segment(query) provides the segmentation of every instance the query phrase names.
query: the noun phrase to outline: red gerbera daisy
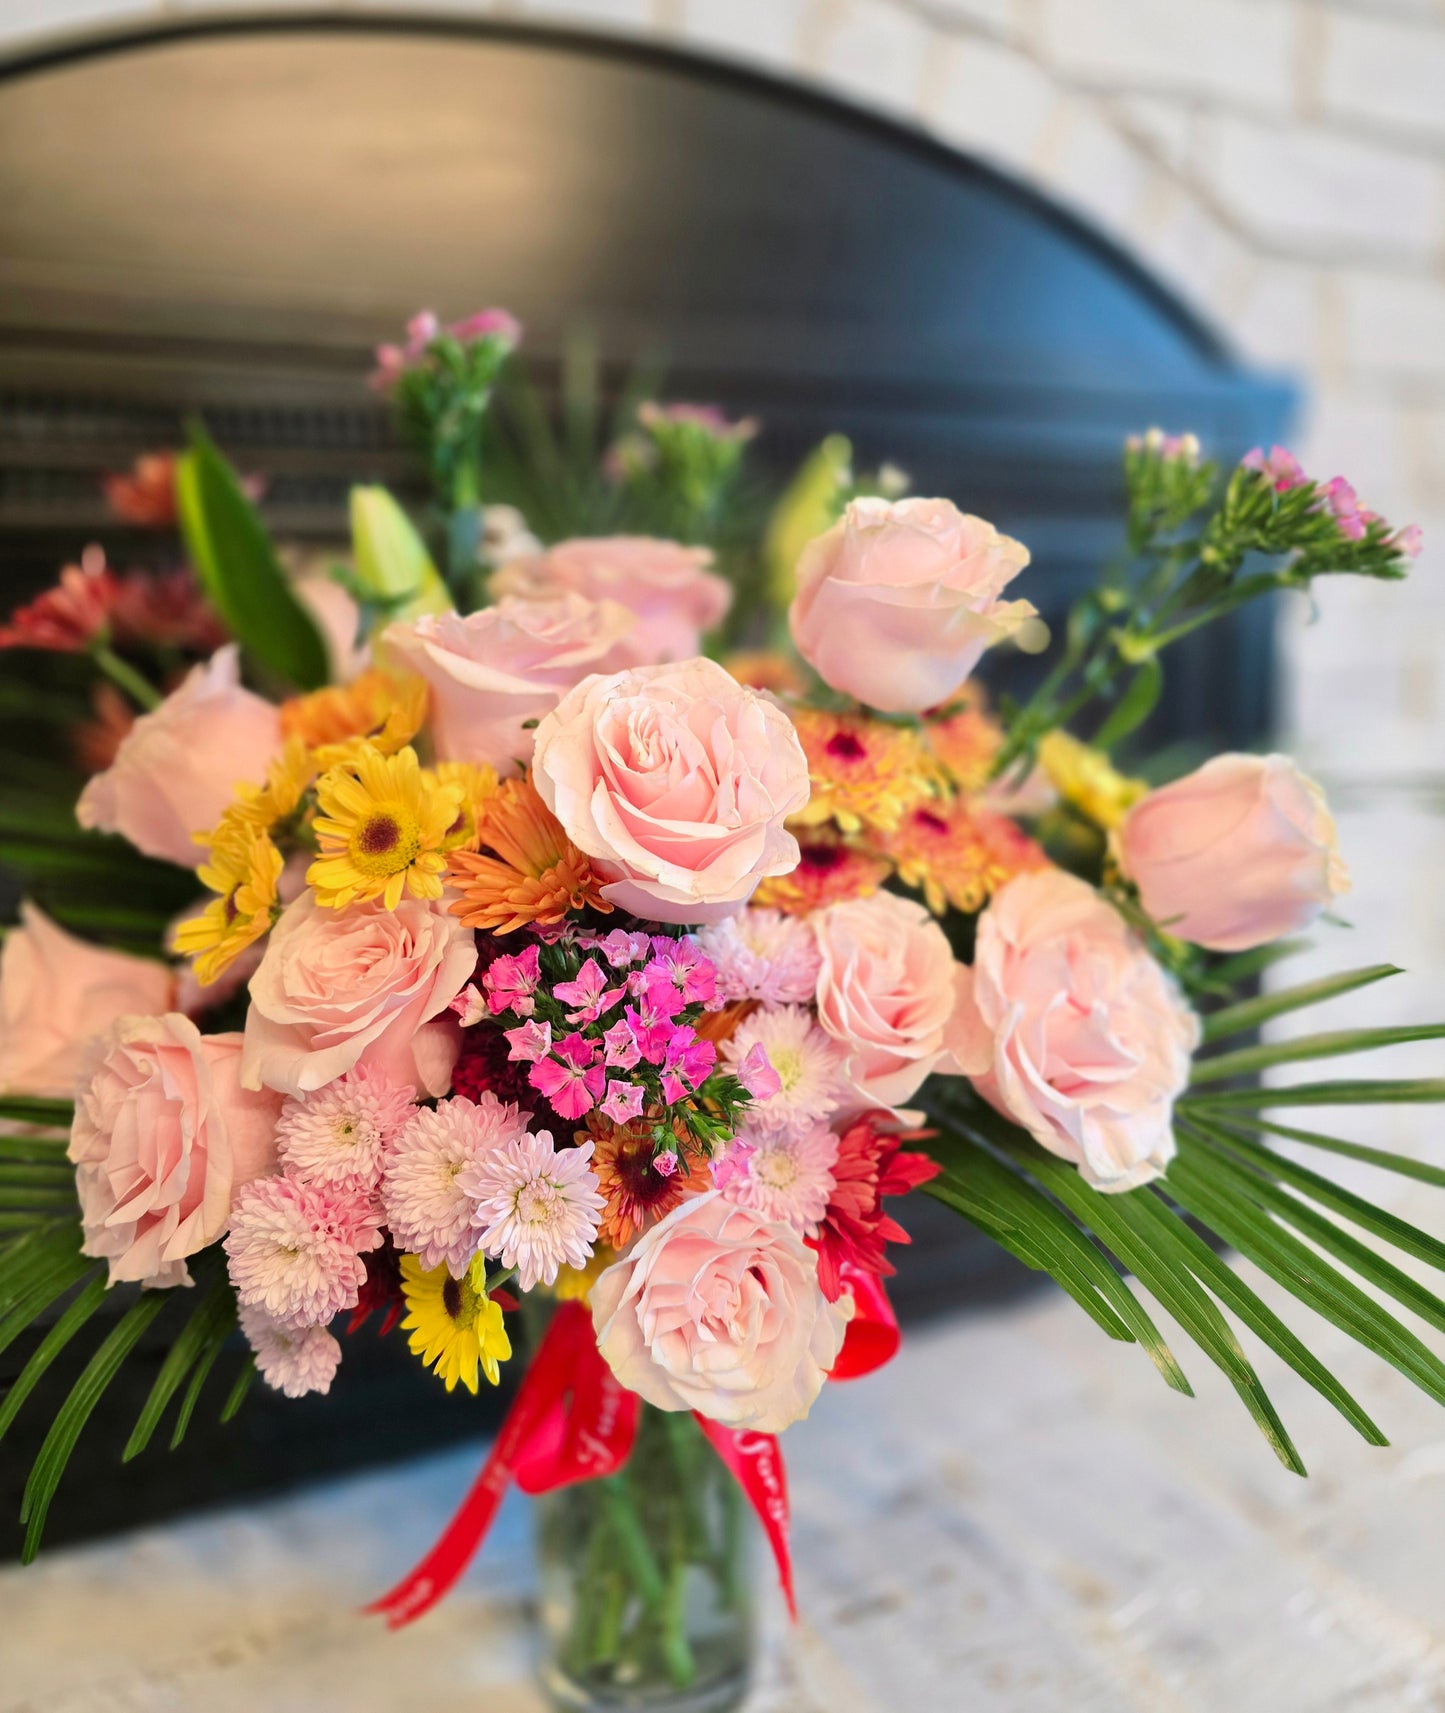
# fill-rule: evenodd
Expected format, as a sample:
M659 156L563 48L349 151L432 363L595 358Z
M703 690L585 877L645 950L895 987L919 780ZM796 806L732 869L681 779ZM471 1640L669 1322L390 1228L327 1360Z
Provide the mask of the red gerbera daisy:
M922 1139L933 1133L926 1130L898 1130L895 1115L881 1110L863 1114L841 1134L834 1170L835 1185L814 1246L818 1254L820 1286L830 1301L836 1301L845 1287L841 1269L847 1264L886 1277L897 1271L886 1258L885 1243L909 1243L909 1234L882 1209L882 1198L902 1195L935 1177L942 1168L924 1153L902 1151L902 1142Z

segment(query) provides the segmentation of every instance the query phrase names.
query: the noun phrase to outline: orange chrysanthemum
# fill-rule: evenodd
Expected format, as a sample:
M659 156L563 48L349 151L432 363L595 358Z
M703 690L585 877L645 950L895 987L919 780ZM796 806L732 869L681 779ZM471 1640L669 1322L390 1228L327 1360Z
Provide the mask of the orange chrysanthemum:
M917 729L894 726L862 716L799 708L790 711L807 757L812 790L809 803L797 818L798 824L811 826L832 820L847 834L868 828L886 831L897 826L905 813L932 794L933 762Z
M925 732L929 748L954 788L964 792L979 792L988 784L994 761L1003 743L1004 734L999 724L987 711L981 693L969 692L960 707L945 719L926 725Z
M875 855L851 845L827 829L819 829L800 838L800 861L790 873L764 879L751 899L754 904L801 916L833 903L866 896L877 891L890 873L890 865Z
M587 857L573 845L528 778L506 780L482 806L479 821L480 852L457 850L451 854L446 880L462 897L450 907L467 925L495 933L508 933L531 924L549 925L561 921L569 911L589 906L608 913L613 906L601 896L602 883Z
M283 732L317 750L322 771L350 759L363 742L385 755L395 754L415 737L426 717L429 693L425 681L415 677L398 678L379 670L368 670L347 685L329 687L283 702L280 710Z
M911 812L896 830L877 839L879 851L895 865L900 880L923 893L930 910L941 915L948 907L968 913L980 909L991 894L1016 874L1048 865L1044 852L1009 819L958 799L953 802L924 805Z
M587 1129L576 1133L578 1143L595 1143L592 1164L605 1205L599 1228L601 1241L619 1250L646 1228L672 1211L687 1195L701 1193L712 1186L704 1164L677 1147L677 1170L669 1177L657 1172L653 1165L656 1119L643 1116L619 1127L595 1111L587 1117Z

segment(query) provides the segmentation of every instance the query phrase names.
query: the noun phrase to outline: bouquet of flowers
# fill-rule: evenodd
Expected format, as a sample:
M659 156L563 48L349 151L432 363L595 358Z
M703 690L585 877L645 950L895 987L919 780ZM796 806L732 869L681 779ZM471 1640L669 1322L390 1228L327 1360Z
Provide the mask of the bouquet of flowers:
M1 1434L68 1343L105 1327L44 1443L25 1494L28 1556L86 1417L150 1324L165 1315L173 1340L125 1454L139 1454L173 1406L179 1440L216 1365L245 1350L223 1407L234 1414L254 1373L292 1397L333 1386L348 1336L394 1326L448 1390L497 1383L526 1317L534 1354L478 1482L427 1561L378 1604L396 1623L416 1617L456 1580L511 1481L542 1494L543 1593L559 1700L652 1683L728 1695L746 1669L745 1505L758 1513L788 1586L786 1483L777 1438L833 1382L876 1369L899 1343L885 1288L905 1197L922 1190L1066 1290L1108 1337L1140 1344L1170 1387L1190 1389L1131 1276L1226 1375L1283 1462L1304 1467L1225 1311L1381 1444L1372 1419L1209 1242L1211 1234L1445 1402L1445 1367L1389 1305L1445 1327L1445 1303L1383 1251L1445 1266L1445 1245L1304 1162L1324 1152L1439 1186L1434 1167L1278 1120L1279 1109L1445 1098L1444 1081L1260 1080L1276 1067L1444 1035L1445 1026L1257 1037L1262 1025L1395 973L1381 964L1298 985L1257 982L1348 886L1322 793L1286 756L1224 755L1154 788L1110 760L1156 704L1169 645L1241 604L1336 573L1397 578L1419 544L1275 448L1221 472L1192 441L1151 432L1126 447L1126 551L1074 609L1054 665L1027 701L991 703L975 674L989 649L1047 640L1026 591L1027 549L944 499L906 497L897 471L856 480L834 442L812 459L748 555L731 526L751 427L695 407L646 405L574 491L595 495L612 532L567 537L553 459L525 516L497 502L488 403L518 328L493 311L450 327L421 316L378 371L434 482L431 543L384 490L355 490L351 562L325 577L289 576L241 481L205 436L115 485L116 504L183 531L188 568L117 576L95 549L4 629L32 675L12 701L49 739L7 751L2 854L31 888L0 962L0 1347L43 1327L0 1411ZM79 802L56 801L66 770L42 760L85 698ZM662 515L673 538L615 531ZM750 592L741 623L725 627L735 584Z

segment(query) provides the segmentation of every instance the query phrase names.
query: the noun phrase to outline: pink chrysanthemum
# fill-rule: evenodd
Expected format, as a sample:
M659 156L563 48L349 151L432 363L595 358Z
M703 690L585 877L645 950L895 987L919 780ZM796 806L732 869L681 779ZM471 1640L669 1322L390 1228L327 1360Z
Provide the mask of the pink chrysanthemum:
M459 1173L458 1185L475 1203L474 1221L482 1227L481 1244L486 1253L517 1269L521 1289L554 1284L561 1264L581 1269L590 1257L604 1204L591 1163L593 1143L556 1151L549 1132L542 1131L510 1141Z
M755 1211L770 1220L788 1224L802 1237L816 1236L835 1187L833 1168L838 1156L838 1136L821 1122L810 1127L778 1132L746 1129L713 1164L714 1180L725 1199Z
M370 1197L351 1188L305 1184L288 1174L255 1180L242 1187L233 1202L229 1232L224 1242L231 1280L241 1305L262 1307L274 1320L293 1328L325 1324L343 1309L355 1306L366 1273L361 1254L380 1245L379 1215Z
M268 1384L292 1398L328 1392L341 1358L341 1347L337 1339L321 1325L294 1329L279 1323L258 1306L242 1305L238 1311L239 1324L254 1353L257 1370Z
M717 993L727 1002L754 1000L770 1005L807 1004L814 996L821 961L815 936L805 920L772 909L750 908L696 932L697 942L717 969Z
M479 1233L473 1219L474 1201L460 1186L460 1174L498 1148L525 1134L526 1120L517 1108L484 1091L475 1102L458 1096L442 1102L434 1109L418 1108L387 1151L383 1169L382 1197L388 1223L398 1248L417 1255L425 1271L445 1264L454 1278L461 1278L479 1248Z
M764 1132L803 1129L834 1112L846 1093L842 1071L846 1050L821 1029L808 1009L799 1005L760 1009L744 1019L722 1049L727 1067L736 1074L754 1047L760 1043L781 1086L767 1099L755 1099L749 1108L750 1127Z
M348 1185L374 1192L378 1189L385 1149L397 1137L414 1109L415 1089L395 1083L379 1070L361 1066L303 1098L287 1098L277 1124L277 1156L293 1175L306 1183Z

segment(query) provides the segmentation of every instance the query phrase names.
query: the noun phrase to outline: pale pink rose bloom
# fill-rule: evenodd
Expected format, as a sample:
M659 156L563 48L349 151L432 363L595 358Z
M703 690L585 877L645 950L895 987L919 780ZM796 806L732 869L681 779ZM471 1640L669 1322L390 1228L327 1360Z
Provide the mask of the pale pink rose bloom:
M330 668L330 678L333 683L348 684L371 664L371 651L365 639L359 636L360 610L356 601L340 584L322 571L305 570L293 581L292 592L307 611L322 638Z
M594 602L576 594L565 593L538 599L507 598L465 617L451 612L389 627L383 641L431 686L434 741L439 759L489 763L503 771L530 760L536 731L530 725L555 707L561 695L591 673L618 671L632 661L627 644L635 623L627 609L612 601Z
M298 1097L324 1086L359 1064L374 1068L396 1082L432 1096L446 1093L459 1049L459 1025L449 1006L473 973L477 956L474 935L442 903L405 898L394 911L370 901L337 911L320 906L310 892L289 905L270 934L265 955L250 984L251 1003L246 1022L243 1075L247 1088L270 1087Z
M1192 1052L1200 1038L1198 1021L1174 983L1112 907L1085 882L1054 868L1016 877L997 893L979 919L975 957L960 1014L963 1057L979 1094L1029 1132L1048 1151L1078 1166L1086 1181L1105 1192L1131 1189L1162 1174L1174 1153L1172 1104L1188 1083Z
M238 1032L204 1037L187 1017L170 1014L121 1018L113 1027L76 1105L68 1157L76 1166L86 1254L108 1259L110 1282L137 1281L165 1287L189 1282L185 1259L214 1242L226 1231L236 1190L275 1169L275 1126L282 1103L276 1094L246 1092L240 1084L241 1038Z
M912 498L896 501L869 496L852 501L837 524L806 546L797 566L797 590L788 618L798 651L831 687L885 712L912 712L942 704L961 687L988 647L1012 634L1036 609L1027 601L1001 602L1000 592L1030 562L1028 550L983 520L961 513L947 500Z
M145 854L191 868L204 858L191 835L214 826L242 783L260 784L282 740L278 709L240 686L238 650L229 644L193 670L159 708L138 718L119 746L113 765L87 783L76 806L77 819L83 827L119 833Z
M566 695L538 728L533 776L541 797L605 879L604 895L619 908L656 921L694 924L715 921L740 908L765 876L789 872L799 860L798 844L783 822L805 804L810 793L806 758L790 721L779 706L739 684L717 663L703 658L588 678Z
M814 914L812 921L821 957L816 996L819 1024L847 1051L842 1073L864 1105L898 1107L911 1098L931 1073L956 1073L954 1033L958 998L966 971L955 959L944 932L920 903L883 891L868 897L834 904Z
M31 902L20 905L20 925L6 933L0 957L0 1091L49 1098L71 1098L90 1061L89 1045L123 1015L163 1013L172 1006L176 984L172 972L160 962L92 946L64 931Z
M1335 825L1320 787L1284 755L1225 754L1214 758L1194 772L1147 795L1131 809L1118 834L1117 852L1122 870L1137 884L1144 909L1166 933L1210 949L1229 953L1253 948L1304 928L1351 885L1348 869L1338 853Z
M685 1200L639 1239L625 1258L601 1273L589 1295L600 1352L621 1384L664 1411L692 1410L734 1428L774 1434L806 1415L838 1357L852 1306L851 1297L830 1305L818 1285L816 1255L791 1227L734 1204L715 1190Z
M708 569L713 559L712 550L655 538L618 536L572 539L502 566L492 577L489 588L494 599L506 595L536 596L571 591L596 601L615 600L635 616L637 626L628 640L628 664L644 665L685 660L699 654L703 636L722 621L732 602L731 584Z

